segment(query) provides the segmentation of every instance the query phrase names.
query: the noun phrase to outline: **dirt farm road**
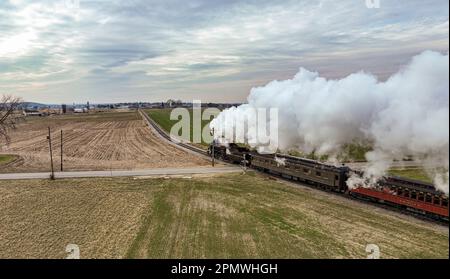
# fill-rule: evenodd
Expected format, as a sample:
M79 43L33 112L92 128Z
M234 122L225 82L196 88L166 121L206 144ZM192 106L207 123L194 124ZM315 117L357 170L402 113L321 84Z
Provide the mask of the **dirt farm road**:
M205 167L183 168L160 168L140 170L123 170L101 171L89 171L67 172L55 172L55 178L82 178L105 177L117 177L150 176L150 177L154 176L158 177L161 176L182 175L186 176L190 175L207 174L236 173L242 171L241 167L225 166L221 166L219 167ZM16 173L0 174L0 180L9 180L32 179L46 179L50 177L50 172L42 172L40 173Z

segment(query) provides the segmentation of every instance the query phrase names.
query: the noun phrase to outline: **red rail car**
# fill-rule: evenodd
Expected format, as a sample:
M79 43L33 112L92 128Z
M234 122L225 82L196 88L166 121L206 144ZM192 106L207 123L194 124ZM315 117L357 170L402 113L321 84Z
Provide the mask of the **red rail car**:
M366 188L362 187L350 190L350 195L357 195L361 197L369 198L377 202L384 203L388 203L395 206L404 208L434 217L435 218L446 220L448 221L449 217L449 212L448 197L431 192L409 189L411 188L393 187Z

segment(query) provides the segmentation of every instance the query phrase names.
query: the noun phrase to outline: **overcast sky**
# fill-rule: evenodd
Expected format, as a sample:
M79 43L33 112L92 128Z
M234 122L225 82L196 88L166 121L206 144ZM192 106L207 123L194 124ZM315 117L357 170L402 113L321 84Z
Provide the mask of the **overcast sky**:
M414 55L426 49L448 52L449 28L449 0L380 0L380 8L368 9L365 0L297 0L293 1L177 0L0 0L0 94L8 93L21 96L28 101L52 103L79 102L159 101L171 98L223 102L245 101L252 87L262 85L272 80L290 78L302 67L319 72L323 77L337 78L362 70L372 73L383 79L396 71Z

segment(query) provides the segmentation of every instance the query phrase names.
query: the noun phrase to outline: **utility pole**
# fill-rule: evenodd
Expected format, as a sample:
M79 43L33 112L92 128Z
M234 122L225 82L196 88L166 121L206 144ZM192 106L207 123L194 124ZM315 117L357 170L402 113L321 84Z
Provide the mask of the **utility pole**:
M245 174L247 170L247 166L248 162L246 158L246 156L244 153L243 158L243 159L241 163L242 165L244 175Z
M213 142L212 147L212 167L215 167L215 141L214 137L215 133L215 129L213 127L212 129Z
M53 158L52 153L52 149L51 134L51 130L49 126L48 129L48 136L47 138L49 142L50 157L51 161L51 172L50 179L53 180L55 179L54 172Z
M61 164L60 169L62 173L63 171L63 130L61 130L61 137L60 142L61 140L60 152L60 156Z

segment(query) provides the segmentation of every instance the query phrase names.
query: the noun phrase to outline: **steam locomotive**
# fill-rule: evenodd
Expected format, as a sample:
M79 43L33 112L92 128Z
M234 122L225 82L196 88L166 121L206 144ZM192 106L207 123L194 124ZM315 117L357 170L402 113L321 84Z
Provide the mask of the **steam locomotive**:
M312 160L280 154L273 154L269 155L261 154L252 151L247 148L232 144L224 145L215 141L209 146L208 154L218 159L235 164L239 164L267 173L285 178L290 180L297 181L311 185L314 187L347 195L357 199L368 201L393 207L410 212L414 214L441 221L448 223L449 219L449 213L448 196L443 193L436 190L432 184L422 182L393 176L388 176L378 182L370 188L361 186L349 188L347 182L351 175L362 175L362 173L355 172L346 166L335 166L326 164Z

